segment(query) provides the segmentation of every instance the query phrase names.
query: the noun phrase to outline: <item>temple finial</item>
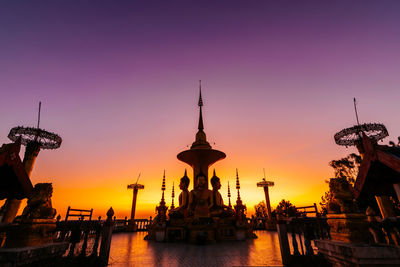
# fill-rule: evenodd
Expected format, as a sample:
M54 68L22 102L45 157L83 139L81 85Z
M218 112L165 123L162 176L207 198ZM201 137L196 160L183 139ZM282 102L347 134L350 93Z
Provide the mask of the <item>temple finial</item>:
M165 191L166 187L165 182L165 171L164 169L163 178L162 185L162 189L160 190Z
M216 172L214 167L213 174L213 176L216 176Z
M231 196L230 189L229 180L228 182L228 195L229 205L227 206L231 207L231 198L230 200Z
M198 105L199 107L203 106L203 104L201 92L201 80L199 80L199 98Z
M237 202L241 202L240 193L240 185L239 180L238 169L236 169L236 181L237 197Z
M172 192L171 196L172 198L172 203L170 208L173 209L175 208L174 203L174 199L175 195L174 190L174 183L173 181Z
M165 181L165 169L164 171L162 185L162 189L161 187L162 193L162 197L161 202L165 202L164 197L164 192L166 188Z
M184 176L187 176L187 169L185 168Z
M239 180L238 169L236 169L236 189L240 190L238 189L240 189L240 184Z
M201 131L204 129L202 114L202 108L203 104L201 92L201 79L199 82L199 97L198 106L200 107L199 122L198 126L198 130Z

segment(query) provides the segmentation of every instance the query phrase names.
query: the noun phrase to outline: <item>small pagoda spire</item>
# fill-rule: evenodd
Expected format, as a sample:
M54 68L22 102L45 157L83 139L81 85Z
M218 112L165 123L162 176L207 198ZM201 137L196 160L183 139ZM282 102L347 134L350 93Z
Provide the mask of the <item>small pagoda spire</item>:
M238 169L236 169L236 181L237 197L237 202L241 201L240 194L240 190L239 192L240 188L240 184L239 180Z
M164 171L162 185L161 189L162 191L162 196L160 204L163 203L165 204L164 193L165 189L166 191L165 175L165 169Z
M203 123L202 110L203 103L202 99L201 90L201 80L199 80L199 98L198 105L200 109L199 118L198 129L199 131L203 131L204 127Z
M172 200L171 207L169 208L174 209L175 208L174 203L174 199L175 195L174 190L174 183L173 181L172 191L172 195L171 193Z
M169 208L165 205L164 192L166 188L165 183L165 170L164 170L162 186L161 188L162 192L162 197L158 207L156 207L157 216L157 220L155 220L155 223L160 224L162 225L166 220L166 212L168 209Z
M231 204L231 196L230 189L229 180L228 182L228 204L229 202L228 206L231 208L232 207Z

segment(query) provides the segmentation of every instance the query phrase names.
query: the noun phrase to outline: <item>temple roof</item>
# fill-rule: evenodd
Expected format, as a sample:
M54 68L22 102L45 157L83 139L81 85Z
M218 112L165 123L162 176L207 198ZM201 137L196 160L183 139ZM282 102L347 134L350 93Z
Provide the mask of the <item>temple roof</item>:
M400 183L400 147L394 147L378 145L363 133L362 140L362 145L364 152L364 154L354 186L354 194L356 198L361 196L388 195L393 194L393 184Z
M0 148L0 199L10 198L21 199L28 197L31 195L33 188L32 184L27 174L19 156L19 154L21 143L19 138L15 143L7 144L3 144Z

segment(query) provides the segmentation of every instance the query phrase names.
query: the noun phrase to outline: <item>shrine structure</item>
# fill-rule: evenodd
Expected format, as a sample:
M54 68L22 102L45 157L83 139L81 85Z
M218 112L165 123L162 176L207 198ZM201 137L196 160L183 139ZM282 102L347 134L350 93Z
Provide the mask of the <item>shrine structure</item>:
M40 128L40 118L41 102L39 102L39 107L37 127L22 127L20 126L12 128L8 136L12 141L17 142L21 144L26 146L23 162L24 169L28 177L30 177L36 160L40 150L47 149L56 149L60 147L62 140L60 136L54 133L49 132ZM21 199L9 197L1 209L2 216L1 223L11 223L14 219L17 213L21 203ZM29 198L29 195L25 196ZM29 185L26 186L30 187Z
M355 183L352 187L345 177L331 178L329 184L330 191L332 196L328 203L327 222L330 228L331 240L315 240L314 242L320 254L324 256L333 266L400 266L400 237L398 229L400 229L400 218L395 214L394 206L400 198L400 146L393 143L392 146L378 144L379 141L388 136L388 132L384 124L374 123L359 124L355 98L354 105L356 113L357 125L343 130L335 134L334 138L337 145L350 146L356 146L361 157L361 162Z
M169 209L166 205L164 197L165 185L165 174L164 172L162 187L162 197L160 203L156 209L157 215L149 229L146 239L151 240L172 242L173 241L180 241L203 244L212 243L225 240L243 240L256 237L251 227L246 218L246 207L242 202L239 191L240 187L238 170L236 173L236 187L238 195L236 203L233 209L230 202L230 191L228 191L229 205L224 205L222 196L219 192L221 185L220 179L214 170L213 175L210 180L208 175L209 167L216 162L225 158L227 156L223 152L213 149L207 140L204 128L202 110L203 102L201 94L201 84L198 104L199 108L199 115L198 130L194 141L189 150L185 150L177 155L178 159L188 164L193 170L193 189L189 191L190 178L187 175L186 169L178 187L182 190L179 196L179 206L175 208L173 204ZM212 190L208 189L211 183Z

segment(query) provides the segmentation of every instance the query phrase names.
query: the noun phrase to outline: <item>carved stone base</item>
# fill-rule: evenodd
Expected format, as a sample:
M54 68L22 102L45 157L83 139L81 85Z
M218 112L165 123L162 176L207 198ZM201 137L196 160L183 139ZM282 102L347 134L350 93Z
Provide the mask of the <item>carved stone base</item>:
M0 266L30 266L30 264L38 264L34 266L40 266L41 261L47 261L54 258L60 257L65 253L69 246L70 243L64 242L62 243L55 243L47 244L39 246L32 247L12 248L4 248L0 249Z
M314 244L318 249L318 253L322 255L325 259L331 263L333 267L339 266L342 267L364 267L383 266L387 267L392 266L400 266L400 248L389 246L375 246L364 244L351 244L344 242L329 240L314 240Z
M367 243L370 239L366 217L364 214L327 214L327 222L330 228L331 239L350 243Z
M56 226L54 219L28 219L30 220L25 220L18 223L10 226L6 233L6 239L4 247L7 248L18 248L25 247L38 246L54 242L53 241L53 236Z

